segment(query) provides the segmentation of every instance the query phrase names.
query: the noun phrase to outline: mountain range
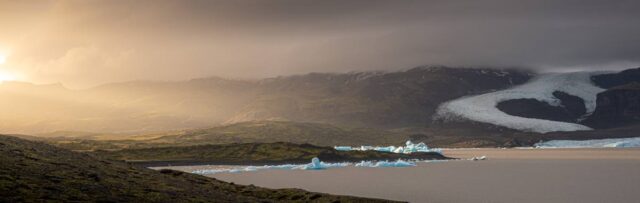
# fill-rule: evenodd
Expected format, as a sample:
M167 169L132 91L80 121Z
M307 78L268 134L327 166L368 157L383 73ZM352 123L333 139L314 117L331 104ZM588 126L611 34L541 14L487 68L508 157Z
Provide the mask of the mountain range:
M639 124L638 85L633 82L640 82L640 68L616 72L598 72L580 75L582 79L565 74L557 74L555 90L545 86L543 93L530 86L550 75L518 69L465 68L430 66L394 72L313 73L256 80L237 80L214 77L172 82L140 81L107 84L87 89L71 90L59 84L39 85L17 82L5 82L0 85L0 126L3 133L54 135L49 132L88 132L122 134L147 134L155 132L180 131L193 129L222 128L233 125L250 126L252 122L262 121L316 124L327 128L376 130L380 134L402 134L398 138L438 140L447 143L453 140L482 143L495 136L502 136L499 146L509 142L522 142L521 137L531 135L546 137L557 134L572 134L571 139L580 139L588 134L608 137L610 131L632 128ZM467 115L442 115L441 109L452 103L490 95L505 95L499 93L519 91L523 88L527 90L489 103L490 111L509 118L524 119L523 127L515 127L493 120L472 118ZM488 111L473 112L481 102L454 107L457 113L469 110L471 115L482 115ZM541 130L536 127L538 122L545 124L559 124L576 128L560 128L552 125L551 130ZM466 139L473 136L488 138L483 140ZM313 144L328 145L338 142L317 142ZM632 136L624 133L610 136ZM275 141L299 141L280 139ZM592 92L579 91L587 89Z

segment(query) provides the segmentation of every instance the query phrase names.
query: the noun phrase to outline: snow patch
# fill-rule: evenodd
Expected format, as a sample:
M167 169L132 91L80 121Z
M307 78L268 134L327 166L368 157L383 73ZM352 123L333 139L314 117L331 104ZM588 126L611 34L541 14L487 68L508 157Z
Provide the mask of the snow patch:
M543 133L558 131L568 131L591 130L591 128L579 124L531 118L527 118L509 115L497 109L496 105L500 102L515 99L535 99L549 104L555 106L561 106L561 101L552 95L554 91L559 91L582 98L584 101L587 112L584 116L589 115L595 110L597 94L605 90L594 85L591 81L591 76L604 73L602 72L572 72L570 73L549 73L538 76L527 83L504 90L473 96L464 97L444 103L440 105L434 118L438 120L450 121L451 120L468 120L492 124L518 130L525 131Z
M636 147L640 147L640 137L635 137L633 138L617 138L605 139L583 140L578 141L574 140L553 140L539 143L535 144L535 147L540 148L619 148Z

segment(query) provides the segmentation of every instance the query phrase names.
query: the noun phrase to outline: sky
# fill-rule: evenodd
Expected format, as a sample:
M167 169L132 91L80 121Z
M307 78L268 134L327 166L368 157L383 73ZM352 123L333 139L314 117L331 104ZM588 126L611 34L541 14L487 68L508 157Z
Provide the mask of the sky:
M498 0L441 1L395 0L249 0L203 1L175 0L97 1L93 0L63 1L0 0L0 80L22 80L37 83L61 83L70 88L85 88L105 83L133 80L181 80L212 76L235 78L260 78L314 72L393 71L424 65L438 65L480 67L521 67L544 71L613 70L640 67L640 1L546 0L528 1Z

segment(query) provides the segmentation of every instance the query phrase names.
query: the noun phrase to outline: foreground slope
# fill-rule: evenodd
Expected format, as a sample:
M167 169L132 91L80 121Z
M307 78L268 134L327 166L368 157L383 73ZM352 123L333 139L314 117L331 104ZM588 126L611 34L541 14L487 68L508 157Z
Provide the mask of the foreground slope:
M312 193L296 189L282 189L274 190L251 186L236 185L201 176L168 170L158 171L132 166L122 162L104 160L91 155L73 152L37 142L28 141L13 137L0 135L0 182L0 202L24 202L41 201L86 202L100 201L113 202L250 202L296 201L305 202L309 201L328 202L340 201L345 202L384 202L380 200Z

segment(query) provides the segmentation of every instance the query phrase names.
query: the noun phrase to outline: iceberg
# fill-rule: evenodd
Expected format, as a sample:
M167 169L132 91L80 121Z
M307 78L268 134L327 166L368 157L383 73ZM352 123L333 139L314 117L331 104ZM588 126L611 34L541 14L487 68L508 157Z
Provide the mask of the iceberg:
M300 169L307 170L320 170L329 168L344 167L345 167L351 164L349 163L329 163L321 162L318 157L314 157L311 162L311 163L301 166Z
M482 156L478 157L474 157L468 160L477 161L481 160L485 160L488 158L485 156Z
M375 151L384 152L394 152L395 148L394 146L390 146L386 147L375 147L374 149Z
M351 151L352 149L352 147L350 146L335 146L334 149L340 151Z
M275 165L253 166L243 166L227 168L205 169L194 170L190 172L192 173L202 175L208 175L220 173L233 173L252 172L262 170L274 169L279 170L322 170L332 168L338 168L350 166L352 165L356 167L412 167L417 165L415 160L413 161L399 159L395 161L362 161L358 163L350 163L346 162L342 163L327 163L323 162L318 158L316 157L311 160L311 163L305 164L297 164L299 165L291 164ZM427 162L437 162L435 161L424 161Z
M554 140L543 142L538 143L534 145L537 148L617 148L636 147L640 147L640 137L635 137L633 138L616 138L604 139L582 140Z
M356 167L409 167L416 166L416 163L411 161L406 161L399 159L396 161L379 161L375 162L371 161L362 161L359 163L355 164Z
M400 153L409 154L417 152L432 152L441 153L441 149L431 149L423 142L418 143L416 144L410 141L406 141L405 146L378 146L372 147L374 146L362 146L358 147L344 146L334 146L334 149L340 151L365 151L372 150L381 152L385 152Z
M299 165L291 164L275 165L253 166L244 166L228 168L220 169L205 169L195 170L190 173L205 175L227 172L228 173L253 172L254 171L270 169L291 170L319 170L331 168L345 167L351 165L351 163L326 163L321 161L316 157L314 157L309 164L303 164Z

